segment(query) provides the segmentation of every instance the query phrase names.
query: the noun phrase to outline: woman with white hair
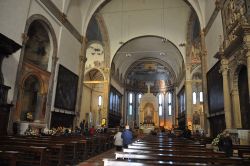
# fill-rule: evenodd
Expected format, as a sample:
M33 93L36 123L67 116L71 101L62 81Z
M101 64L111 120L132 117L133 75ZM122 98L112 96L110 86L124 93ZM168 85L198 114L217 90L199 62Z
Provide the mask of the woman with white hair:
M123 144L123 140L121 136L122 134L122 130L120 127L119 130L115 135L114 138L114 145L116 146L116 150L119 151L123 150L122 149Z

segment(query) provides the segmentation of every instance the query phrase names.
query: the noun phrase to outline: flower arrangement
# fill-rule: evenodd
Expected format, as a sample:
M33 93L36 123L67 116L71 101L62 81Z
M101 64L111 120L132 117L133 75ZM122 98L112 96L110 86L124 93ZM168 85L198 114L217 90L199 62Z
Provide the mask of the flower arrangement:
M219 133L216 137L217 138L214 138L211 144L214 146L218 146L220 140L223 136L223 133Z
M28 121L32 121L33 120L33 116L32 112L27 112L26 114L26 118Z

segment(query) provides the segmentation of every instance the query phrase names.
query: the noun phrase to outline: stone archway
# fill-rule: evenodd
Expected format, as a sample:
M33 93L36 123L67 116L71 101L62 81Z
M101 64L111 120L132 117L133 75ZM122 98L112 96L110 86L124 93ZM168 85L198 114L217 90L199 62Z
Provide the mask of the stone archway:
M33 74L29 74L22 82L22 86L21 84L22 90L19 101L20 101L21 105L20 116L20 120L23 121L39 121L43 119L44 117L44 100L43 93L44 89L42 79L37 76ZM27 116L30 114L30 117Z
M82 102L84 107L81 108L80 117L81 119L85 119L85 120L88 124L88 126L100 126L101 124L101 120L105 118L107 121L107 114L106 110L108 101L105 97L105 95L107 92L107 81L105 75L101 69L97 68L92 68L87 71L86 72L84 77L83 98ZM102 101L101 105L98 105L98 100L100 96L102 97Z
M22 99L22 88L24 85L19 83L24 81L27 76L33 75L37 76L38 80L43 83L43 88L39 93L41 102L40 109L42 116L35 116L39 122L37 123L42 123L45 125L49 126L50 115L50 111L52 98L55 70L57 59L57 41L55 33L52 26L48 20L48 19L41 15L37 14L33 15L27 20L25 30L23 36L23 46L21 52L18 68L14 95L13 102L16 103L15 107L16 111L12 113L11 119L9 127L10 131L12 126L11 122L19 122L25 119L20 117L22 110L21 97Z

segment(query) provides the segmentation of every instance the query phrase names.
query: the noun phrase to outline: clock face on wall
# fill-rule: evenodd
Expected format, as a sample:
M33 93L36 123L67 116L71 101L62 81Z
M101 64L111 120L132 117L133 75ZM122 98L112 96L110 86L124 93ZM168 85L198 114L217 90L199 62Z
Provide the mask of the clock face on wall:
M88 55L96 56L100 56L104 55L104 51L103 46L101 43L94 42L96 43L92 43L88 46L87 51Z

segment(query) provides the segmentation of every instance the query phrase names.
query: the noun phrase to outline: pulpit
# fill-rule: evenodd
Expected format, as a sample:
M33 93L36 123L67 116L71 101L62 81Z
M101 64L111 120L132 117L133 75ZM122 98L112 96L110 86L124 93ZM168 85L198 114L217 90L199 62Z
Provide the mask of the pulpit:
M13 41L2 34L0 32L0 137L1 135L5 135L7 134L7 130L8 124L10 108L14 105L7 103L8 92L10 88L9 86L4 85L4 78L2 72L2 63L4 58L8 58L8 56L15 52L19 49L21 48L21 46Z

